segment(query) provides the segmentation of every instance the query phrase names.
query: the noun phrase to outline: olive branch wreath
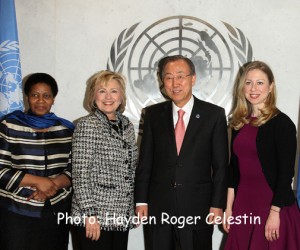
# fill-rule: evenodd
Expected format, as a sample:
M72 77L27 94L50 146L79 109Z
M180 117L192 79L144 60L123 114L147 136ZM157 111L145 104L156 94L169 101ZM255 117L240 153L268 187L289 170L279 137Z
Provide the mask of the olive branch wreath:
M249 41L245 36L241 30L237 28L236 29L234 28L229 24L225 22L223 22L229 32L228 34L231 41L234 46L234 50L239 61L239 66L241 66L250 61L252 61L253 57L253 52L252 47Z
M139 23L136 23L129 28L122 31L118 37L113 43L111 47L110 53L110 57L108 60L107 65L107 69L113 71L117 72L122 73L124 64L124 59L126 55L129 46L132 41L134 36L134 32ZM125 111L126 115L132 120L136 122L135 127L137 127L137 124L140 118L140 111L136 106L132 100L131 98L127 98L126 109Z
M107 65L107 69L110 70L121 73L123 71L124 59L126 55L129 46L134 36L134 30L135 30L139 23L137 23L133 25L128 29L124 29L113 43L111 47L110 53L110 57L108 60Z
M12 50L18 50L19 48L18 42L17 41L13 41L7 40L3 42L0 45L0 52L4 52Z

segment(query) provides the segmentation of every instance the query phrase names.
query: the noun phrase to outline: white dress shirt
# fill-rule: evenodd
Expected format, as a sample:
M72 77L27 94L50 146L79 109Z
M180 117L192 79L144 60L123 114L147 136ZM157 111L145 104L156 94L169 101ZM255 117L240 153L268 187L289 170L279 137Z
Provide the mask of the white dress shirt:
M181 109L185 112L183 117L185 128L186 129L188 125L190 118L194 103L194 97L192 96L188 102L181 108L177 107L173 101L172 103L173 117L174 127L174 129L178 120L178 110Z

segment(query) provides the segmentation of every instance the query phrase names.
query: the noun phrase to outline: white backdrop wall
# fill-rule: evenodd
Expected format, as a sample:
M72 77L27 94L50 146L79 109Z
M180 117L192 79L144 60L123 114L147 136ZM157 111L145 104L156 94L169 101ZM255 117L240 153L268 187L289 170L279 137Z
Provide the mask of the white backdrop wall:
M154 0L150 1L122 0L15 0L18 26L22 69L23 76L35 72L46 72L54 76L59 84L59 91L53 110L56 114L70 120L74 120L87 114L83 104L86 87L86 80L95 72L102 69L106 69L112 46L123 30L139 22L134 34L139 34L150 25L164 18L172 16L190 16L198 18L212 24L220 30L223 21L242 31L252 46L254 58L268 63L274 71L278 93L278 105L281 110L288 114L297 126L299 126L299 88L300 70L299 66L300 50L299 46L300 42L300 4L298 0L275 1L264 0L242 1L230 0L182 0ZM129 245L130 250L144 250L142 228L130 232ZM219 249L223 234L215 227L214 238L214 249ZM137 114L133 115L128 106L126 111L137 126ZM128 95L132 98L131 92L134 91L128 87ZM228 113L230 102L224 105ZM136 108L140 113L140 106ZM235 74L238 69L235 65Z

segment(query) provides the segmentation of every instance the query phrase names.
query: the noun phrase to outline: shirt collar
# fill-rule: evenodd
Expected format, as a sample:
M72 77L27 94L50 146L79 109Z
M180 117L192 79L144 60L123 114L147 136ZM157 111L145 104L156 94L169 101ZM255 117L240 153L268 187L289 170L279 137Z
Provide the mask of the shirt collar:
M191 114L194 103L194 96L192 95L189 101L181 108L177 106L176 106L174 102L172 102L173 116L175 115L176 116L179 114L177 113L179 109L181 109L185 111L185 113L190 114Z

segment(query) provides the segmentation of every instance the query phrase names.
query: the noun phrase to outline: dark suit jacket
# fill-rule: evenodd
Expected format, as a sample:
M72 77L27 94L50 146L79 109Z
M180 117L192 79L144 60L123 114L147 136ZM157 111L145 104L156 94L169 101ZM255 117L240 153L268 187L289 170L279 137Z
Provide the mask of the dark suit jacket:
M195 98L194 104L189 122L179 156L177 155L172 110L172 102L168 101L151 106L146 109L140 152L139 164L136 171L136 176L135 201L138 203L148 203L149 216L156 216L158 224L160 221L160 217L163 212L167 213L171 216L202 216L199 226L203 226L210 207L222 208L226 208L228 152L228 143L226 119L224 109L215 105L199 100ZM176 187L173 186L176 181Z

